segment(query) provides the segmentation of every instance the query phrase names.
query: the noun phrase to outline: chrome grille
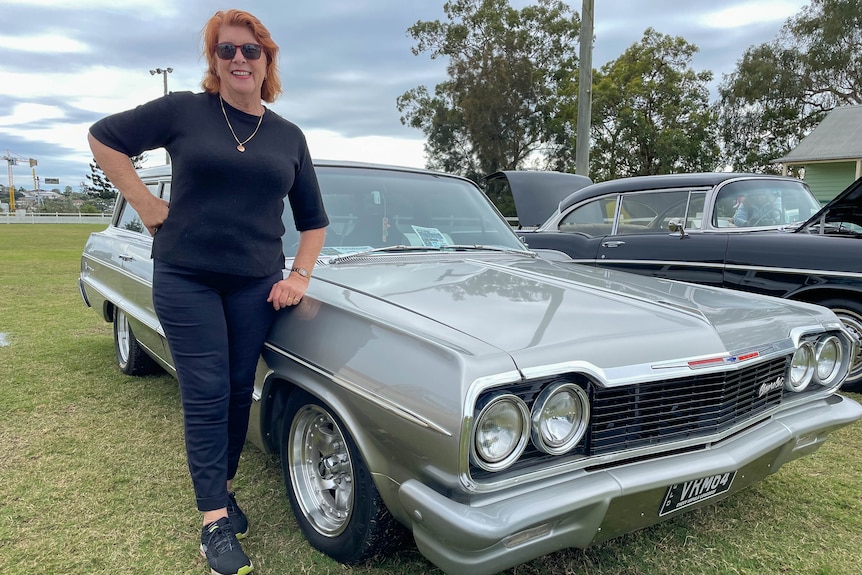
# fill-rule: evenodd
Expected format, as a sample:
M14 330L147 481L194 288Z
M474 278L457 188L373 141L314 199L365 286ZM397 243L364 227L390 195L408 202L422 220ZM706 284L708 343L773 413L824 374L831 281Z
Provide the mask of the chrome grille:
M604 455L720 433L755 417L780 403L783 391L783 386L764 387L769 390L761 394L761 386L771 384L785 375L790 359L788 355L737 370L718 373L705 373L683 378L610 388L597 385L582 374L565 374L552 378L518 384L505 390L522 398L530 408L543 387L561 380L577 383L587 391L591 400L591 420L589 433L573 451L563 456L548 456L530 445L521 458L509 471L514 472L550 461L559 462L560 458ZM481 405L502 390L492 388L481 395L477 403ZM481 479L490 475L476 467L470 467L474 478Z
M662 381L611 389L594 386L592 396L593 413L587 451L591 455L600 455L700 436L719 433L780 403L783 388L779 386L761 395L761 385L772 383L785 375L789 358L783 357L737 371L699 375L671 381Z

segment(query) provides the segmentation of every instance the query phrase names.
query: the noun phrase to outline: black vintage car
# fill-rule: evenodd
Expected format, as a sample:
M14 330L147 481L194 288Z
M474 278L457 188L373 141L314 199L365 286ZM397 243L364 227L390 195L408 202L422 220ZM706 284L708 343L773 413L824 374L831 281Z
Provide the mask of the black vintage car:
M862 333L862 242L862 212L862 177L823 208L803 181L787 177L737 173L701 173L632 177L588 185L585 177L570 175L568 189L560 183L567 176L554 172L497 172L488 177L490 187L510 186L521 219L518 234L530 249L554 249L566 253L577 262L653 276L747 291L823 305L832 309L858 338ZM857 357L844 389L862 389L862 357ZM545 202L544 222L534 219L536 203ZM533 213L522 211L523 204L533 208ZM554 199L559 204L548 209Z

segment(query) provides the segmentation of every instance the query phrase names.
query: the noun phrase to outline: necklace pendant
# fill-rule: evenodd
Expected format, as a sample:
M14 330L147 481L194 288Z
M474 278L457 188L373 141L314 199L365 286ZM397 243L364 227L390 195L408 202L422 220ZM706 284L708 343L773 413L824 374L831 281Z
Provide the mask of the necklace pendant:
M245 151L245 147L241 144L238 144L236 148L239 152L243 152Z

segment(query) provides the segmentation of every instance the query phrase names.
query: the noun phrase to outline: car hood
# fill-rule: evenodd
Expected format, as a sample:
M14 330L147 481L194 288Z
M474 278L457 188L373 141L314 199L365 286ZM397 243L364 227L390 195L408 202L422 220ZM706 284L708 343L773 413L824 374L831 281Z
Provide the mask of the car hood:
M351 299L359 292L388 304L389 322L396 323L413 313L431 321L421 325L414 320L404 319L415 330L437 331L426 335L443 342L448 339L446 329L468 335L510 355L520 369L580 360L603 370L633 365L745 351L762 344L788 340L791 329L803 323L814 325L830 320L828 309L778 299L600 269L570 263L558 264L540 259L504 261L499 260L465 259L418 263L404 263L394 268L391 263L319 268L318 277L350 289Z
M542 224L558 209L560 202L574 192L591 184L590 178L580 175L549 171L498 171L486 177L489 186L508 184L512 193L520 227L536 227Z
M841 222L854 224L862 227L862 178L859 178L847 188L840 193L802 225L798 227L797 231L805 230L813 225L819 225L820 223Z

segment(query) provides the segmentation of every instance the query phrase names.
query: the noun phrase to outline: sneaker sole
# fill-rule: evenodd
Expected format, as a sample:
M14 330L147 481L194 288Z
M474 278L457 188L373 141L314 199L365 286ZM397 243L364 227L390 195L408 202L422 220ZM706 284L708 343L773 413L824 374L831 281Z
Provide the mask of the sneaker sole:
M247 575L253 572L254 568L253 563L250 562L250 564L241 568L235 573L221 573L211 568L210 575ZM199 550L202 557L206 560L206 554L202 544Z

